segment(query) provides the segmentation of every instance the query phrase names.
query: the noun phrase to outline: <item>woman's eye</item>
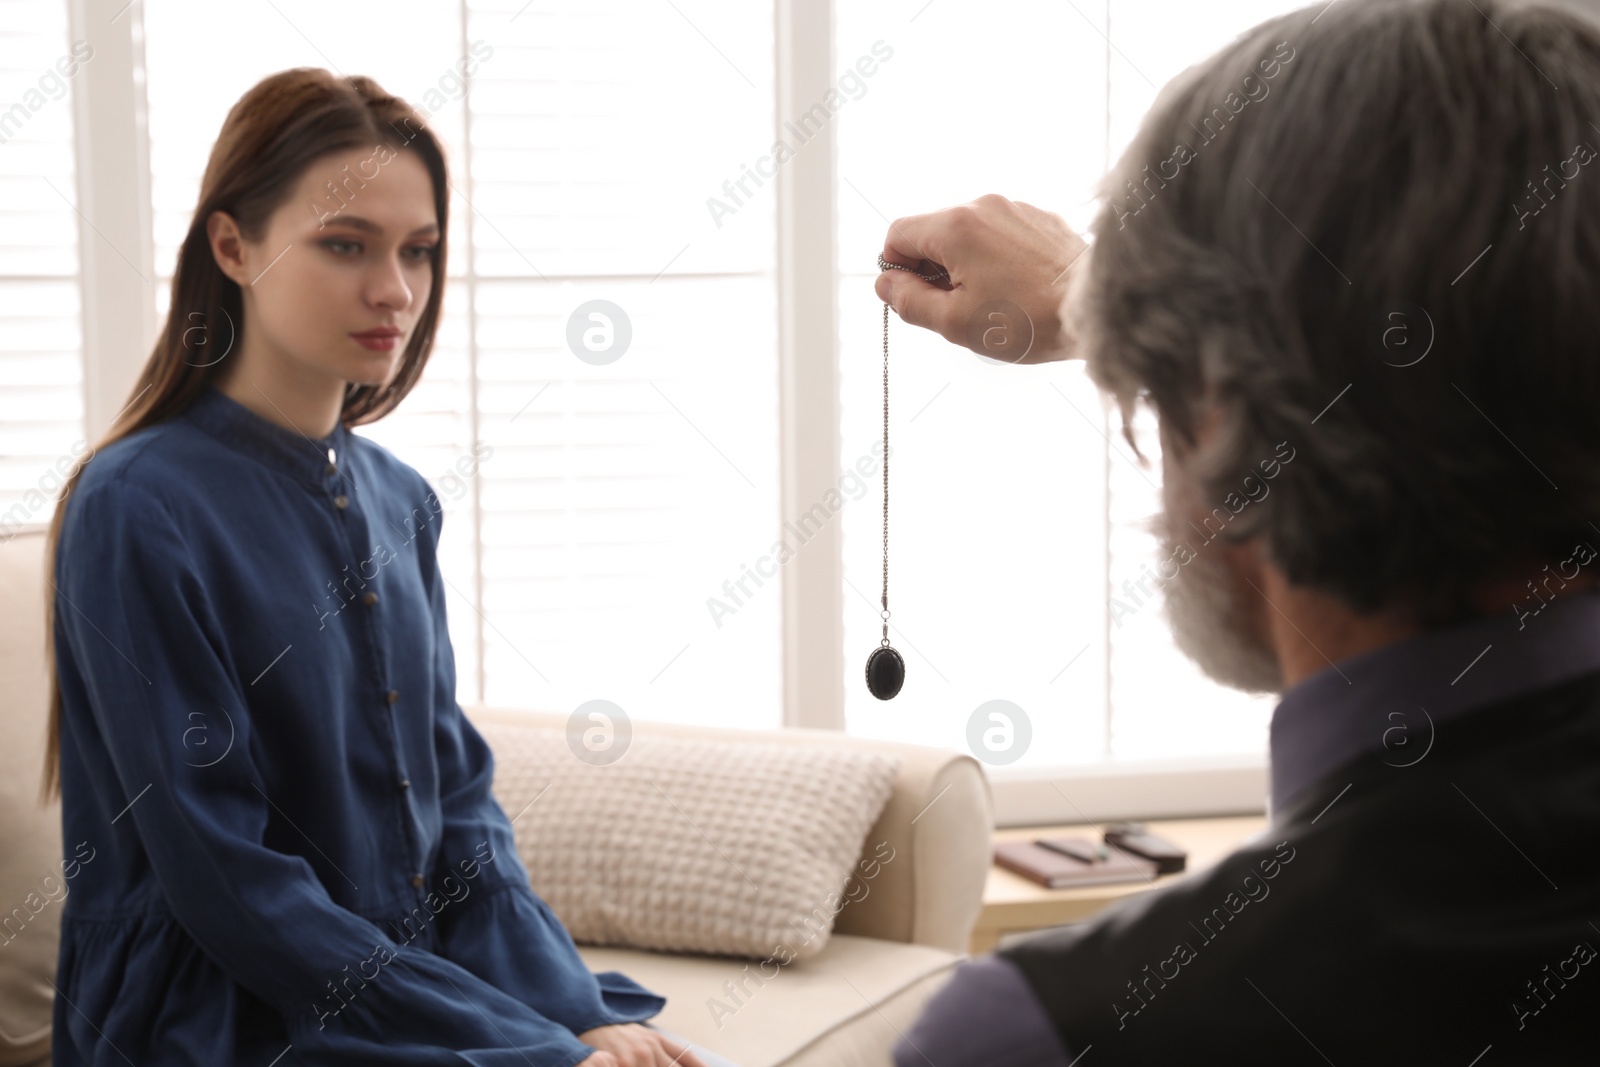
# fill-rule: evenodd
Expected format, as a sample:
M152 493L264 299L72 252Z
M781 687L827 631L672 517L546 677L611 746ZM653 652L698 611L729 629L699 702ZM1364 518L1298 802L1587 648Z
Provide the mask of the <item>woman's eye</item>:
M347 249L358 254L362 249L361 243L357 241L340 239L329 239L322 242L323 247L327 248L334 254L343 258L348 258ZM413 261L419 263L428 261L434 258L437 248L436 244L435 245L413 246L405 250Z

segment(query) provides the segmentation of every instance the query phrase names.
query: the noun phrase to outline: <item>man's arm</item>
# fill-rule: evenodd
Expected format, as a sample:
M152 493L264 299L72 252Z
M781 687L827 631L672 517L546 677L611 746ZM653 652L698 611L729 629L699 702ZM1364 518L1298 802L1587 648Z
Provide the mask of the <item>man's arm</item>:
M960 964L949 982L931 997L916 1022L902 1036L893 1050L895 1067L1056 1067L1068 1067L1068 1058L1054 1026L1017 966L998 956L986 955Z

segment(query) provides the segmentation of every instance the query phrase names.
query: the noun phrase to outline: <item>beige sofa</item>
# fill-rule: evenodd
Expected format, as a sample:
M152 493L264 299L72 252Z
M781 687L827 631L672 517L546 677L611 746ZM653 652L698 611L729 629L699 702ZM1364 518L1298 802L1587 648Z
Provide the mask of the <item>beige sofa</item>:
M989 859L992 813L987 783L976 760L958 753L807 730L731 731L635 721L634 734L807 743L890 752L900 757L899 773L886 807L864 841L893 845L896 861L882 866L869 895L838 912L834 935L816 956L788 964L734 1015L715 1022L705 1003L750 964L749 960L580 946L592 971L621 970L669 999L656 1022L745 1067L885 1067L892 1044L962 956L979 911ZM13 938L0 937L0 1067L46 1065L60 903L38 898L39 881L62 861L59 807L41 808L36 803L44 739L46 679L43 651L43 534L27 531L0 543L0 804L0 924L19 907L30 912ZM467 714L489 729L506 721L564 726L566 713L468 707Z

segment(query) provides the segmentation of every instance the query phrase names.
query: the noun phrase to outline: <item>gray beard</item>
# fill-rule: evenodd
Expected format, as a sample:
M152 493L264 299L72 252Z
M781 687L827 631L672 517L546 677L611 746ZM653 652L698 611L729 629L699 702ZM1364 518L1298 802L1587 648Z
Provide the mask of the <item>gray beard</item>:
M1175 645L1207 676L1219 684L1250 693L1281 693L1285 683L1274 650L1261 644L1243 629L1240 621L1248 616L1242 609L1240 587L1217 551L1206 551L1212 544L1201 545L1189 563L1180 566L1177 575L1163 583L1164 612L1171 626ZM1173 518L1170 503L1166 515L1165 558L1175 559L1178 541L1171 533Z

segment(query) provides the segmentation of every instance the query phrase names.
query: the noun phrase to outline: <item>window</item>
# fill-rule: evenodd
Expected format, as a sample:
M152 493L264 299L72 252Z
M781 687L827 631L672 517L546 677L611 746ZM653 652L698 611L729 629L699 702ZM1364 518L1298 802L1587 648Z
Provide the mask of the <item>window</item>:
M891 317L891 600L894 643L908 657L908 685L894 702L871 699L859 674L878 637L882 308L871 287L887 222L996 192L1054 210L1083 230L1095 210L1095 186L1167 79L1288 2L1151 1L913 0L813 8L703 0L458 0L454 3L211 5L198 0L134 0L125 17L132 65L96 93L133 89L148 101L150 322L166 316L171 272L210 146L234 100L272 70L304 65L369 75L422 110L449 153L452 187L448 286L436 349L422 382L394 415L362 430L430 478L447 511L443 556L462 701L565 710L601 697L637 716L733 726L817 725L965 749L977 706L1001 698L1025 710L1032 740L1014 765L990 767L1005 820L1040 783L1127 767L1223 766L1258 797L1270 701L1214 687L1172 648L1158 601L1127 591L1156 556L1139 523L1159 507L1159 450L1148 412L1138 428L1152 467L1137 468L1081 363L1015 367L990 363ZM0 0L8 20L0 64L0 114L8 224L0 249L1 360L0 504L22 523L47 521L49 507L18 511L27 491L78 436L103 429L107 389L78 357L102 310L81 306L72 121L105 101L31 100L30 88L68 47L67 5ZM833 473L839 554L820 593L773 558L786 529L818 502L794 488L796 468ZM833 337L797 350L783 323L832 324ZM830 366L837 354L837 390L794 387L799 370ZM117 356L127 377L148 356L155 326ZM794 246L829 238L833 256L796 268ZM577 349L626 334L627 348L611 362ZM837 428L837 455L801 434L793 426ZM784 674L819 683L797 702ZM487 446L473 479L457 464Z
M446 509L443 561L461 701L566 709L602 697L636 716L751 726L779 725L779 596L771 589L737 607L737 625L717 626L705 603L769 542L777 508L776 361L771 206L747 206L718 228L704 206L772 126L772 7L753 3L705 14L706 4L470 3L332 6L303 0L241 9L191 0L147 0L150 116L160 271L165 282L194 205L207 152L231 104L267 72L303 64L368 75L417 106L447 145L452 173L450 275L439 339L422 382L393 415L358 431L386 445L432 480ZM610 322L580 316L582 328L632 333L615 362L587 363L568 346L569 319L593 300L622 309ZM476 445L489 450L472 482L453 473ZM251 62L207 42L249 38ZM738 69L707 45L695 23L709 26ZM457 63L472 61L469 94Z
M73 103L69 87L82 62L82 45L76 53L68 37L65 6L4 0L0 4L0 96L0 384L0 540L24 527L48 522L65 476L88 447L82 439L84 410L82 384L76 167L73 152Z
M891 635L909 662L903 696L882 704L855 683L847 689L847 721L853 732L968 748L970 718L987 700L1010 700L1026 715L1033 738L1014 766L989 767L1003 808L1007 781L1032 781L1061 765L1252 756L1260 761L1273 700L1216 687L1174 648L1159 602L1128 586L1158 559L1156 541L1139 523L1160 510L1160 452L1153 415L1144 410L1134 430L1152 465L1141 469L1120 436L1120 417L1098 395L1080 363L1012 367L989 362L891 317ZM981 19L966 4L917 1L888 5L840 5L836 53L840 70L877 40L895 50L860 98L841 110L839 174L843 382L841 403L847 454L854 455L881 433L881 307L870 287L888 220L997 193L1058 211L1079 231L1093 218L1095 183L1131 139L1158 86L1261 19L1300 5L1281 2L1181 4L1148 0L1047 4L1022 0L986 5ZM860 662L877 641L881 519L876 491L846 511L847 663Z

